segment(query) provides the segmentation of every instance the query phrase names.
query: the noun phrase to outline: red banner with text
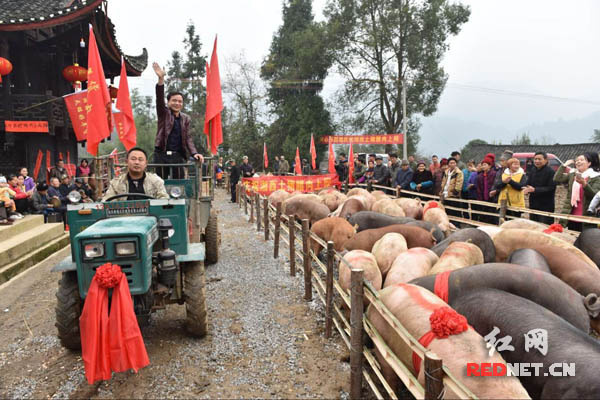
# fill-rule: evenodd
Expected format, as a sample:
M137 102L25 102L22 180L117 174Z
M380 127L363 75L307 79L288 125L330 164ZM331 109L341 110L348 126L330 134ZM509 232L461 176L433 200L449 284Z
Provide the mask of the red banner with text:
M320 143L324 144L328 144L331 139L332 144L383 144L381 145L390 144L403 144L404 135L401 133L395 133L391 134L359 135L327 135L320 137Z
M252 190L266 196L277 190L285 190L289 192L297 191L304 192L315 192L325 188L335 186L339 188L341 184L336 174L330 174L326 175L289 176L264 176L256 178L243 178L242 181L247 191Z

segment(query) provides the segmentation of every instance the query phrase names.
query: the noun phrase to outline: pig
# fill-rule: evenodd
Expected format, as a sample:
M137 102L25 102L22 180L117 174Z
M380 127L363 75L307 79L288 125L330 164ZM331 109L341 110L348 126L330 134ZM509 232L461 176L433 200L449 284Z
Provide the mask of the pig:
M404 210L399 206L394 203L394 201L388 198L384 198L386 199L377 200L373 205L371 209L372 211L396 217L404 217L405 215Z
M504 229L527 229L546 233L563 240L570 244L573 244L576 238L576 237L566 232L563 232L563 227L559 224L553 224L549 226L541 223L521 218L505 221L500 227Z
M521 376L520 380L531 398L552 399L597 399L600 392L600 381L597 375L600 368L600 343L588 334L577 329L560 317L528 299L495 289L479 289L465 294L452 302L453 308L468 319L470 325L482 336L487 336L493 332L498 332L493 340L498 345L501 338L510 337L510 349L499 350L506 363L541 363L544 367L538 375L531 372L531 376ZM547 346L545 355L537 348L526 347L526 336L530 331L544 329L548 334ZM576 376L562 377L545 376L544 371L553 363L574 363L576 367Z
M445 234L440 230L438 226L430 222L424 221L418 221L408 217L394 217L371 211L360 211L347 218L352 225L357 225L357 233L367 229L374 229L396 224L405 224L413 226L417 226L432 232L436 242L440 242L445 238Z
M356 232L355 228L351 225L345 219L337 217L328 217L315 222L311 227L311 231L326 242L329 241L334 241L334 247L337 252L342 251L347 240L351 238ZM311 239L311 248L316 255L321 251L322 247L317 241Z
M358 233L345 243L345 249L352 250L359 249L367 251L371 251L375 242L387 233L394 232L402 234L407 242L408 248L419 247L431 248L436 243L431 233L419 227L397 224L381 228L375 229L369 229Z
M407 283L416 278L427 275L432 266L438 261L439 257L429 249L419 247L415 247L407 250L407 251L399 254L394 260L390 268L385 277L383 286L384 288L398 283Z
M404 211L406 216L413 218L417 220L421 220L423 215L423 207L418 199L406 198L398 198L393 201L400 206Z
M511 253L507 261L509 263L525 266L532 268L537 269L544 272L551 273L549 266L546 259L542 254L537 251L533 249L519 249Z
M375 243L371 252L375 257L383 277L385 277L393 262L398 255L408 250L407 244L405 239L401 234L392 232L386 234L377 241Z
M331 212L335 211L346 199L345 195L337 191L331 191L331 192L319 195L323 203L328 207Z
M427 230L431 232L437 244L445 239L445 235L439 227L435 224L431 222L427 221L417 220L413 220L415 221L410 221L405 224L412 226L417 226Z
M369 281L376 290L380 290L382 285L382 276L374 255L369 252L358 250L354 250L345 254L339 264L339 281L340 285L345 291L349 291L351 287L351 270L348 264L353 268L363 269L363 274L364 280Z
M452 242L441 255L437 263L433 265L428 274L431 275L437 274L446 271L450 271L474 265L481 264L484 262L483 254L480 248L474 244L465 242Z
M357 197L353 197L347 198L344 202L338 215L339 217L347 219L352 215L358 212L366 210L366 202L364 202L356 196Z
M381 190L376 190L369 193L377 200L385 199L389 199L388 195L384 192Z
M493 240L496 235L497 234L503 230L503 229L496 226L486 225L481 226L477 227L477 229L481 230L487 234Z
M493 239L496 250L496 262L505 262L509 255L515 250L522 248L532 248L537 250L539 245L551 245L559 247L575 255L584 261L595 267L595 263L580 250L562 240L541 232L523 229L502 229Z
M374 196L371 193L364 189L360 188L354 188L349 191L347 195L348 199L350 197L358 197L362 199L365 203L366 209L370 211L372 207L376 200Z
M298 195L283 202L283 208L286 215L292 214L299 219L309 219L311 224L319 220L327 217L330 209L319 201L315 201L308 197Z
M439 226L439 227L446 235L450 235L450 222L448 217L446 213L442 208L438 207L429 208L425 208L422 215L423 220L431 222Z
M445 367L479 398L528 398L527 393L516 377L482 377L466 376L466 368L468 362L482 363L486 362L507 365L498 353L489 356L483 337L472 329L467 329L459 333L450 335L445 338L434 338L426 347L442 359ZM447 306L443 301L422 287L406 284L396 284L379 291L381 301L414 338L420 338L432 330L430 316ZM424 381L424 369L422 360L416 364L419 370L417 375L413 361L413 351L395 332L374 306L370 305L367 311L367 316L389 347L417 378L422 385ZM397 377L385 360L381 355L383 349L377 348L376 354L379 360L384 376L393 389L397 386ZM447 386L445 398L456 398L456 394ZM448 307L446 311L453 312ZM461 318L457 315L454 319Z
M587 333L590 328L590 319L584 303L584 297L568 285L553 275L519 265L504 263L488 263L452 271L447 278L448 288L445 294L448 298L442 298L452 307L455 300L467 293L480 288L491 288L505 291L528 299L542 306L560 316L577 328ZM434 293L436 279L439 275L428 275L409 282L423 287Z
M584 229L579 235L577 239L574 243L574 246L584 252L596 265L600 267L600 229L594 228Z
M275 207L279 204L283 203L286 199L290 197L290 194L284 190L279 189L271 193L268 198L268 202Z
M440 256L448 246L450 244L454 242L469 242L478 246L481 250L484 256L484 262L487 263L495 261L496 256L494 243L490 236L480 229L474 228L464 228L453 233L446 239L435 245L431 250Z

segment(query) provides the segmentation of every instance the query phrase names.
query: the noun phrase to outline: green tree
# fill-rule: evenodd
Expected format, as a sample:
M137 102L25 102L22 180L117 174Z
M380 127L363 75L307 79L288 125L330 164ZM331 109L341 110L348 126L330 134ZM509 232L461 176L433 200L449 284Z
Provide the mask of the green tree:
M357 121L367 125L372 120L383 129L379 132L396 133L401 130L403 118L402 101L402 88L406 85L408 137L408 153L414 153L418 144L418 115L428 116L436 111L438 102L448 77L440 63L449 46L446 40L452 35L458 34L463 24L469 20L470 12L469 7L443 0L329 0L325 12L328 22L328 41L331 46L333 57L339 71L346 79L341 100L353 106Z
M524 134L518 135L511 141L511 145L531 145L532 143L531 139L527 131L523 133Z
M483 145L488 144L485 140L479 139L474 139L470 141L460 150L461 154L461 159L466 161L467 160L474 159L477 154L475 152L473 148L476 145ZM478 161L480 160L475 160Z
M591 140L592 142L599 143L600 141L600 129L594 129L593 132L593 136L592 134Z
M292 161L298 146L302 158L309 158L310 135L314 134L318 152L324 151L327 146L318 144L318 137L332 133L331 118L320 95L327 72L331 64L327 42L324 38L326 31L325 25L314 22L311 0L285 0L283 4L283 23L273 37L269 53L263 62L261 69L261 77L269 82L268 101L276 118L267 131L267 142L272 155L284 155Z

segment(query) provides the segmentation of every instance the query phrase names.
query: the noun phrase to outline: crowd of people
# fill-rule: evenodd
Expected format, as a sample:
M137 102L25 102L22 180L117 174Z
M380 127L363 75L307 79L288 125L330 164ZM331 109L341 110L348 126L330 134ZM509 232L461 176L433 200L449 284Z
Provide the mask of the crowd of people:
M383 158L371 153L365 161L355 154L353 177L355 182L368 183L427 194L443 196L447 204L460 208L465 204L452 200L459 198L499 204L505 201L509 207L526 208L525 195L528 195L529 209L548 212L555 212L555 192L557 184L567 184L567 195L565 201L556 210L557 212L574 215L596 215L596 210L600 208L600 161L597 153L586 153L578 155L574 160L569 160L560 166L556 172L548 165L548 155L544 152L536 152L533 158L533 164L523 169L518 159L513 157L513 151L505 150L497 161L494 153L488 153L480 160L470 160L466 163L462 162L460 152L453 151L448 158L439 159L437 155L432 156L430 163L423 160L416 161L413 155L400 161L396 153L389 154L389 161L384 165ZM345 181L348 176L348 161L345 154L341 154L335 165L340 181ZM470 217L483 222L497 224L497 215L474 214ZM551 225L553 219L547 216L531 214L530 219ZM473 208L494 214L493 209L476 204ZM568 222L569 229L581 230L583 224ZM463 213L448 209L449 214L459 216ZM520 213L508 210L509 215L519 216ZM567 221L561 221L565 226Z

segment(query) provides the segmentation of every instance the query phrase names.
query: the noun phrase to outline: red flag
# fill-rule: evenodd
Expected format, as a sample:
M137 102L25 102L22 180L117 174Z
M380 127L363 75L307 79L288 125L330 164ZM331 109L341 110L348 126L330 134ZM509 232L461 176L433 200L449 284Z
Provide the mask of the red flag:
M102 64L91 23L89 29L88 75L87 110L87 122L88 126L87 137L87 151L95 157L98 152L98 145L104 139L110 136L113 127L112 120L111 99L106 82Z
M335 169L335 154L333 150L332 140L330 138L329 143L329 149L328 160L329 166L328 170L330 174L335 174L337 173Z
M40 150L38 150L38 152L35 166L33 174L34 181L37 181L43 157L43 152Z
M299 149L297 146L295 161L295 168L294 168L296 175L302 175L301 162L299 153Z
M86 109L87 101L87 89L85 90L63 96L72 124L78 143L79 142L86 140L87 134L87 113Z
M315 169L316 169L316 157L317 157L315 145L314 141L313 134L311 134L311 141L310 148L311 160L312 168Z
M349 183L354 183L354 179L353 175L355 166L354 165L354 159L353 146L354 145L350 144L349 156L348 160L349 168L348 175Z
M265 141L264 144L263 156L264 162L264 168L267 168L268 166L268 159L266 143Z
M116 100L116 107L121 111L121 121L115 121L117 124L117 131L121 141L127 150L128 150L136 146L136 128L131 103L125 64L122 56L121 58L121 70L118 93Z
M223 109L222 95L217 53L217 39L216 36L210 62L210 66L207 70L207 82L206 87L207 93L204 132L207 136L207 141L209 142L212 155L217 153L217 147L223 142L221 120L221 112Z

